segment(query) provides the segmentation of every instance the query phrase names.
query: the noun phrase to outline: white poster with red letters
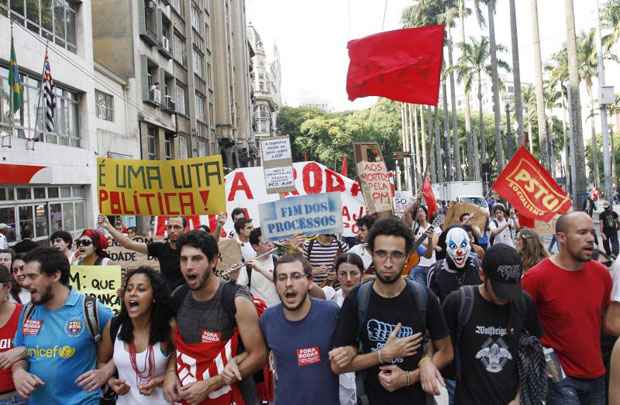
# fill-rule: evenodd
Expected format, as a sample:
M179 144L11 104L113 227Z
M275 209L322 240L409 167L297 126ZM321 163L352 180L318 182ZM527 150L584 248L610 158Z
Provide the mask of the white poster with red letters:
M366 214L363 196L359 184L353 180L342 175L317 162L298 162L293 164L293 175L295 179L295 190L289 193L284 193L284 197L323 193L336 192L341 193L342 205L343 237L354 237L357 232L356 220ZM264 176L262 167L238 168L227 175L225 188L227 211L229 215L234 209L239 207L246 210L253 222L254 227L260 226L258 204L274 201L280 198L278 194L267 194ZM232 221L229 217L224 227L227 234L234 230ZM208 217L204 217L201 221L202 222Z

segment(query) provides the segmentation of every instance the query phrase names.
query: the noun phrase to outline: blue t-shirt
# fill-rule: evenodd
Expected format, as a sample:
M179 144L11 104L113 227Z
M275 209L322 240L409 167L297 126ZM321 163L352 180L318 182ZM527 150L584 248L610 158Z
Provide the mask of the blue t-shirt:
M338 376L331 371L330 362L328 354L332 347L332 340L337 324L339 308L334 302L311 299L311 310L302 321L290 321L285 318L281 304L267 309L260 320L260 326L269 348L274 354L278 379L276 386L276 405L339 405L339 383Z
M96 358L97 346L88 328L83 305L85 296L72 289L64 305L56 310L49 310L43 305L36 305L25 325L23 320L24 310L20 315L18 327L14 342L15 347L26 347L29 372L38 376L45 384L33 391L28 404L99 405L100 391L88 392L80 388L75 382L78 376L85 372L96 368ZM97 301L100 332L112 316L112 310Z

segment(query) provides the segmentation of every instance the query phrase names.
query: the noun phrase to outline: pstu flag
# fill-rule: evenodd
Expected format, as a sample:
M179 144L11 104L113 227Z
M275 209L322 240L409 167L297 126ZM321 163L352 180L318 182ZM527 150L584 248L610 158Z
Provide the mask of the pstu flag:
M19 72L19 66L17 63L13 35L11 35L11 50L10 63L9 76L8 80L10 89L12 109L13 113L17 112L22 107L23 101L23 80Z
M444 29L443 24L423 27L403 29L376 34L360 39L349 41L348 46L350 61L347 80L347 90L350 100L367 96L382 96L397 101L419 104L436 105L438 100L441 71L443 59Z
M49 61L47 50L46 50L44 63L43 78L43 96L45 104L45 125L47 132L54 132L54 117L56 102L54 91L54 83L51 72L51 67Z

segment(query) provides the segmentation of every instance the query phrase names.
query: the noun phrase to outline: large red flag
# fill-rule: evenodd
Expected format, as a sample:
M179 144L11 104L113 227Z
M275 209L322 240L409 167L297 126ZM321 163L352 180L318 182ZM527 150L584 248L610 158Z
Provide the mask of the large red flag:
M565 213L571 208L571 201L568 195L556 182L539 162L525 147L521 146L496 180L493 186L494 190L514 206L519 214L529 218L547 222L551 220L557 215Z
M435 25L418 28L411 28L380 33L348 42L350 62L347 80L347 90L350 100L367 96L382 96L393 100L418 104L436 105L438 100L444 40L444 25Z
M432 188L431 180L429 176L426 176L423 183L422 189L422 193L425 200L428 211L428 215L429 219L432 218L437 211L437 203Z

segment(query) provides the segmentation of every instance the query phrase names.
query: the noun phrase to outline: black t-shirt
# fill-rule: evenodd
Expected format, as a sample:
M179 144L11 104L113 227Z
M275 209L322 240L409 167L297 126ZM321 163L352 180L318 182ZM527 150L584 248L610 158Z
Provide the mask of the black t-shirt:
M618 227L617 228L618 215L615 211L606 209L599 215L599 219L603 225L604 232L610 232L617 231Z
M510 315L510 306L496 305L482 298L476 287L473 309L469 321L464 325L460 342L456 342L460 304L460 295L458 291L451 293L446 299L443 305L445 316L455 347L455 356L459 356L461 369L465 370L457 381L456 394L456 402L460 405L496 404L498 405L507 404L515 398L519 385L516 343L507 334ZM540 337L542 333L538 321L535 307L529 296L526 295L527 308L523 327L533 335Z
M179 285L184 283L184 280L180 270L180 255L178 250L172 248L168 242L152 242L147 245L148 255L157 258L160 264L160 271L167 285L171 292Z
M477 285L481 284L478 266L478 259L469 257L463 269L454 270L450 268L446 259L437 262L429 274L429 287L437 296L442 303L452 291L458 290L461 286L468 285Z
M362 353L368 353L376 351L383 346L395 326L400 322L402 326L398 337L404 337L428 330L432 340L443 339L449 335L437 297L429 289L425 322L421 316L414 297L407 286L396 298L384 298L380 296L371 288L367 319L360 335L359 330L357 299L358 286L348 295L343 304L335 335L334 347L357 345L359 335L362 345ZM365 388L371 405L386 405L425 404L425 395L419 383L410 387L406 387L391 393L385 390L378 381L379 368L375 366L365 371ZM402 359L394 359L394 364L405 370L415 370L422 355L422 349L414 356Z

